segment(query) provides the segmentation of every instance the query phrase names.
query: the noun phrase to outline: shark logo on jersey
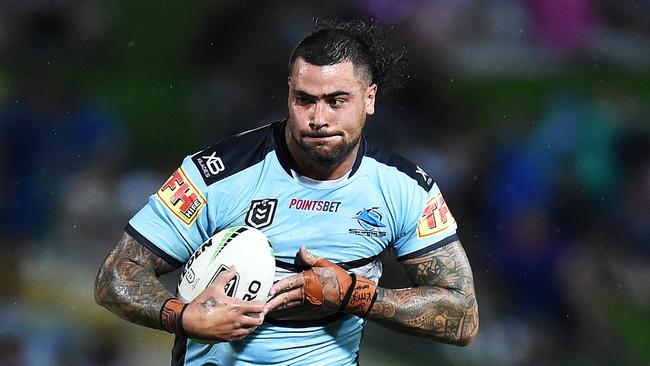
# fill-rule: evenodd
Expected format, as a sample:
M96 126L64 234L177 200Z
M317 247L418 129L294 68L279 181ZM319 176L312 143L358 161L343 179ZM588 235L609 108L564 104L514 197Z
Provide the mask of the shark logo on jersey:
M277 199L262 199L260 200L255 200L251 201L251 205L247 214L245 221L246 224L254 228L259 229L269 226L273 220L277 205Z
M370 209L365 209L358 212L356 217L355 217L358 221L360 225L368 230L372 230L373 228L382 227L386 226L381 222L382 216L379 212L378 207L374 207Z
M386 227L381 221L382 217L378 207L373 207L369 209L364 209L358 212L354 218L361 227L363 229L349 229L349 233L362 236L381 237L385 236L386 232L380 229Z

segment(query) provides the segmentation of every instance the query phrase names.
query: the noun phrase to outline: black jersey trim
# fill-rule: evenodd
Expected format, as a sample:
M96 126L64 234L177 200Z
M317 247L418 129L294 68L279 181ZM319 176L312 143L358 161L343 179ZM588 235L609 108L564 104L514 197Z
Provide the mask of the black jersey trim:
M365 317L361 326L362 328L361 333L360 340L359 344L362 344L365 333L366 328L365 327L366 321ZM359 349L356 353L355 361L356 365L357 366L361 365L360 364L360 351ZM372 308L369 308L369 312L370 310Z
M350 177L356 173L356 172L359 168L362 162L366 149L366 145L367 145L365 136L362 135L360 139L360 144L356 159L351 170L349 175Z
M362 267L372 262L377 259L380 255L373 255L375 256L355 260L346 262L334 263L347 270ZM276 266L280 268L294 272L301 272L311 268L311 266L300 264L289 263L276 259Z
M279 122L264 126L230 137L207 148L195 154L191 158L203 179L206 185L210 185L221 180L237 173L262 161L266 158L267 154L275 149L273 136L272 135L273 126Z
M181 366L185 365L185 360L187 345L187 336L180 336L176 335L174 339L174 342L171 353L172 353L171 366Z
M341 319L345 317L349 317L350 315L343 313L335 313L318 319L302 320L285 320L273 319L267 316L264 321L272 325L281 327L296 328L315 327L320 326L324 326Z
M432 188L434 182L432 178L429 176L420 168L415 164L403 157L392 152L375 139L367 135L368 142L365 146L365 155L374 159L379 162L388 166L394 167L414 180L427 192Z
M162 250L152 242L140 233L133 227L128 223L124 230L124 231L134 238L138 242L145 247L160 257L175 268L182 266L183 264Z
M450 236L443 239L438 242L416 251L399 257L398 256L397 261L403 261L415 258L432 251L440 248L451 243L459 240L457 233Z
M292 176L291 171L295 164L294 164L287 147L285 132L287 121L283 120L278 123L273 124L273 135L275 146L277 159L282 167L289 176Z

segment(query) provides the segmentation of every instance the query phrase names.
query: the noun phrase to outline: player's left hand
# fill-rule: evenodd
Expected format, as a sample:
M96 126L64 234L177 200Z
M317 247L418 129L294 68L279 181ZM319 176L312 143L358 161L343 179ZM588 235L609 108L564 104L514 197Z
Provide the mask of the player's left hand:
M344 269L328 260L317 256L310 252L303 245L297 256L311 268L299 274L289 276L275 283L272 287L269 294L271 298L267 303L265 308L266 312L294 307L303 303L308 303L321 306L323 310L332 311L343 311L362 317L366 315L376 298L376 285L370 280L366 278L347 273Z

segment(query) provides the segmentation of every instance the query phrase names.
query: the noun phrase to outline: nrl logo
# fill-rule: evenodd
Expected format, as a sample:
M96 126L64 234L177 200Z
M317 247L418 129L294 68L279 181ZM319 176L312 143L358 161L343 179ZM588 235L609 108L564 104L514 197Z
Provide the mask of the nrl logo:
M251 205L245 220L245 222L247 225L256 229L260 229L268 226L272 223L276 209L277 205L277 199L263 199L259 200L255 200L251 201Z

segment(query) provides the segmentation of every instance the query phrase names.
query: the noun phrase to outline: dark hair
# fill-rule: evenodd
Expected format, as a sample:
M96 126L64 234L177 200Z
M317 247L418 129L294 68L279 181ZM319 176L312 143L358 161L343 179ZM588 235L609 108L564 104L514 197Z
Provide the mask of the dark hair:
M315 19L316 29L301 40L292 52L289 63L289 74L291 74L293 65L297 58L301 58L309 64L320 66L336 64L348 60L364 73L370 83L376 83L378 87L379 96L389 90L402 87L406 78L405 70L406 62L405 58L406 46L392 48L388 46L385 32L373 21L365 22L360 20L344 21Z

